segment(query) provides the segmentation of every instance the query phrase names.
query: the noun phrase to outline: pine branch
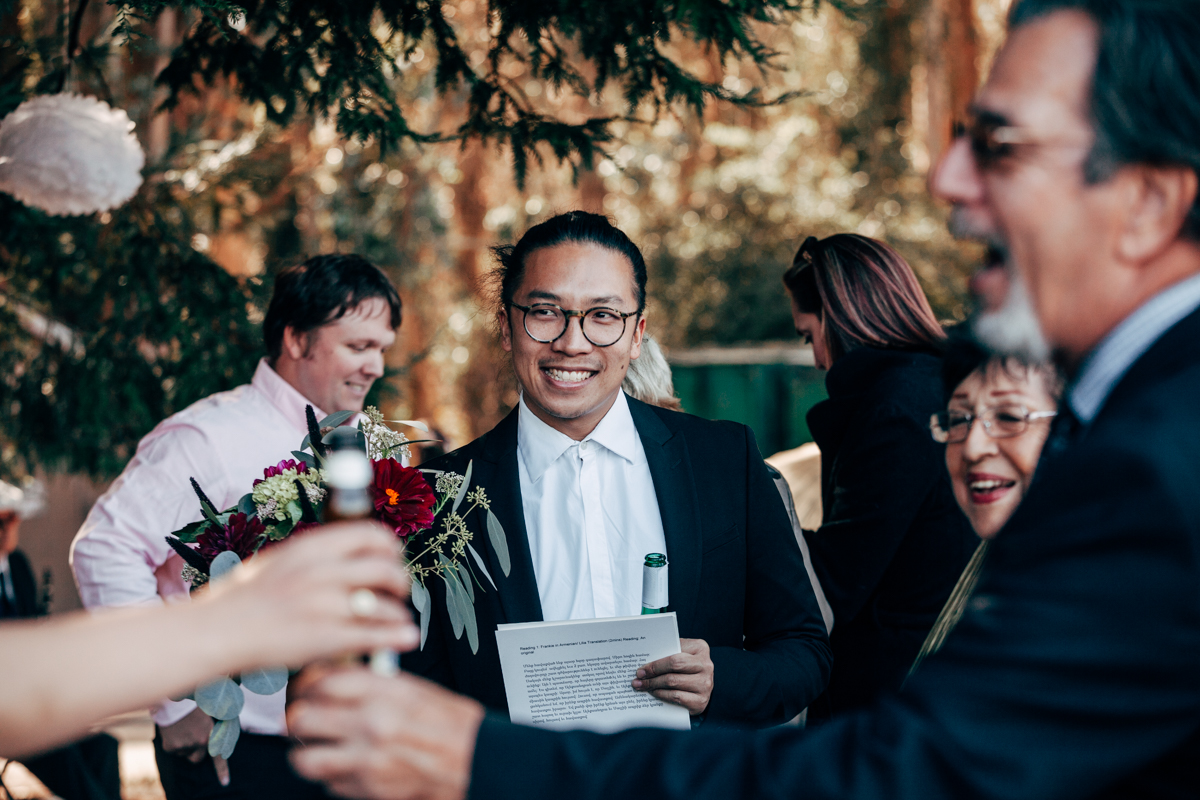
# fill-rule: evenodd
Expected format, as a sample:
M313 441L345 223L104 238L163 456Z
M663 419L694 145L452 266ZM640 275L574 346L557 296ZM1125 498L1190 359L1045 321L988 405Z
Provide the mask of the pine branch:
M565 122L532 108L503 76L502 66L509 61L526 65L530 76L582 97L599 97L609 84L620 84L628 117L647 107L656 117L677 102L698 113L713 99L751 107L787 101L791 94L764 101L757 92L737 93L702 79L663 53L663 48L681 37L712 48L719 58L746 58L767 69L776 55L755 36L751 23L776 22L806 6L793 0L582 0L568 5L544 0L492 0L488 7L491 26L487 58L474 68L442 4L416 0L376 0L372 2L258 0L242 8L226 0L185 0L175 5L203 12L157 80L168 90L163 109L175 108L183 96L228 77L246 101L265 104L269 119L284 126L301 113L335 120L341 135L363 141L376 140L385 152L404 143L477 140L512 147L517 183L523 185L529 162L542 163L541 146L578 171L591 168L596 152L612 138L608 127L619 118L607 113L582 122ZM419 45L432 49L436 59L432 77L439 96L466 91L466 120L453 130L417 131L411 126L392 74L394 57L411 55ZM148 19L168 4L159 0L127 0L118 7L128 14ZM235 31L227 19L244 13L245 31ZM583 76L585 63L594 72L591 80Z

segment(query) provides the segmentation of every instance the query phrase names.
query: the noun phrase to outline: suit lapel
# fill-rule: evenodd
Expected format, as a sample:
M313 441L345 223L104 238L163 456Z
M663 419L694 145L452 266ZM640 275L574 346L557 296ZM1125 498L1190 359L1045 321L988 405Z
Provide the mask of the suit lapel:
M505 576L490 543L480 547L477 540L476 549L486 554L489 570L497 585L499 601L504 613L504 619L497 621L507 623L542 621L543 617L524 517L517 459L517 431L518 409L514 410L489 433L480 457L473 466L473 481L486 488L493 512L504 529L511 560L511 574ZM476 534L479 540L487 539L486 512L480 511Z
M645 451L656 494L665 536L669 563L669 608L677 613L680 631L689 630L694 615L701 571L702 543L699 508L687 445L681 433L671 430L651 407L628 397L629 408Z
M1146 386L1161 381L1200 360L1200 310L1193 312L1170 328L1140 357L1130 367L1126 373L1113 388L1093 423L1106 415L1106 411L1114 405L1119 406L1126 396L1137 396L1144 391Z

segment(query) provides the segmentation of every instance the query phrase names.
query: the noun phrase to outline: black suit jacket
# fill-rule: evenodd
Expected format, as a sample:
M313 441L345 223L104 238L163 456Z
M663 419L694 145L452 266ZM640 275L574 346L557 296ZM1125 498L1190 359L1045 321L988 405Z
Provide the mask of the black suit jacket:
M666 732L631 732L606 738L582 733L561 735L485 721L474 758L472 796L496 800L552 797L723 800L730 798L1012 798L1016 800L1088 798L1185 798L1200 795L1200 312L1168 331L1127 373L1089 428L1042 467L1024 502L992 545L976 594L942 651L928 659L902 691L865 712L848 715L810 733L783 730L737 734L702 730L685 738Z
M831 659L823 623L788 517L748 427L737 423L708 421L627 399L644 448L660 508L669 559L669 610L677 613L681 637L707 640L714 665L714 687L707 713L707 720L760 725L781 723L796 715L826 687ZM455 639L445 607L444 582L431 580L434 603L427 643L421 652L404 655L405 668L475 698L496 711L508 709L494 632L499 623L541 621L542 611L526 533L517 466L517 410L512 411L494 430L464 447L421 467L465 473L468 462L473 462L472 485L485 487L493 510L506 532L512 563L511 575L504 577L490 544L482 548L499 591L476 588L475 608L480 630L480 652L472 654L466 639ZM484 515L478 511L467 522L479 542L486 540Z
M830 369L826 381L829 398L810 409L807 420L822 457L823 525L806 536L814 568L835 616L831 642L835 665L827 693L828 710L835 714L869 706L885 691L897 691L979 541L956 502L945 466L945 447L931 439L929 417L944 407L941 357L925 352L897 351L863 347L846 354Z
M36 581L31 567L27 558L22 551L16 550L9 554L9 566L16 603L15 613L9 618L30 618L40 615Z

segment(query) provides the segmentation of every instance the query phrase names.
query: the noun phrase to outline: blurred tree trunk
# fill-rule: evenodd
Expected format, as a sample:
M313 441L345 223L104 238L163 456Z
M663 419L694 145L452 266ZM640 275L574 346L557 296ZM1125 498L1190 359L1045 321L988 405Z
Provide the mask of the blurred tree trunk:
M924 17L925 35L923 45L927 87L926 145L932 165L949 145L953 123L964 119L979 82L978 58L980 53L972 0L929 0Z

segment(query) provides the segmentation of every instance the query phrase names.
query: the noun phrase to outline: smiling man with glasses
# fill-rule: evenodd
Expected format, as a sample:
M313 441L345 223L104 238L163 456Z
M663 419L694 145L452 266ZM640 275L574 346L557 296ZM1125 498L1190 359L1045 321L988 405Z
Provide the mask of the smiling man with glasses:
M649 664L630 677L634 688L687 708L694 720L757 726L782 723L797 715L826 686L831 658L824 626L788 517L748 427L728 422L712 422L637 402L620 389L631 361L639 356L645 325L646 264L636 246L603 216L571 211L533 227L514 245L495 248L501 297L497 317L502 346L510 355L522 394L517 408L493 430L461 449L422 467L462 472L472 463L472 484L484 487L510 542L511 573L488 564L498 589L477 593L475 605L480 631L479 653L454 636L444 602L436 601L424 650L405 656L405 667L475 698L494 711L507 708L495 636L496 624L638 615L641 611L642 566L647 553L665 553L669 562L669 610L677 613L683 653ZM467 525L482 532L483 519L470 519Z

